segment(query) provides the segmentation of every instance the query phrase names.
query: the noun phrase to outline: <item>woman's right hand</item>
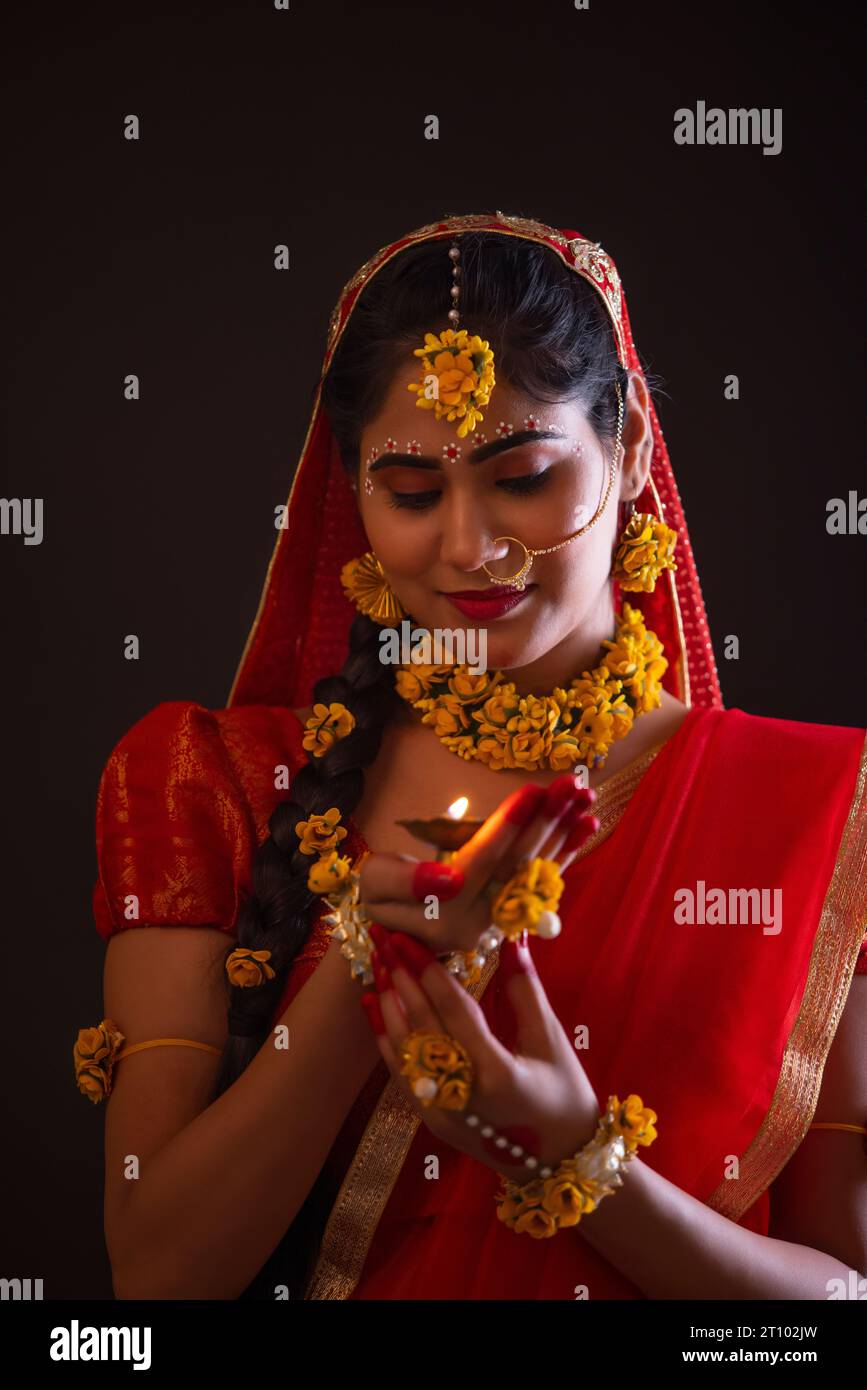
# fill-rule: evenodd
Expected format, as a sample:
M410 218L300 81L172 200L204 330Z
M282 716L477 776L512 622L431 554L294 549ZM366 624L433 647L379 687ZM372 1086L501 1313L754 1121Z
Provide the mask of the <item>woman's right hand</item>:
M535 857L556 858L562 872L570 865L581 845L600 828L598 820L589 814L596 792L580 787L578 777L566 773L545 788L529 783L506 798L448 864L417 860L405 855L371 853L361 866L361 897L370 918L388 928L402 931L425 942L436 955L455 950L472 951L491 922L492 885L506 883L522 862ZM436 898L436 916L431 911L430 897Z

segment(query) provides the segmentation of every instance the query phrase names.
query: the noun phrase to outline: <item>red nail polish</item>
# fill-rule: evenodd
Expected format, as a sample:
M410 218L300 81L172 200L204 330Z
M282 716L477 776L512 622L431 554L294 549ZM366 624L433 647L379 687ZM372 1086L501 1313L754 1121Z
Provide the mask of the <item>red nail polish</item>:
M549 818L558 817L567 805L569 805L579 789L576 778L572 773L557 779L548 787L544 801L540 809L540 814Z
M564 855L578 848L600 829L600 822L598 817L582 815L571 831L560 853Z
M446 901L457 895L464 886L464 875L459 866L435 861L421 861L415 868L412 880L412 894L419 901L432 894Z
M527 933L523 932L519 941L505 940L500 947L498 973L503 979L509 979L517 975L523 975L535 973L535 969L527 942Z
M557 829L560 833L570 832L587 813L591 804L586 798L586 789L581 789L576 793L572 803L568 805L564 813L560 818Z
M545 789L534 784L529 784L518 791L513 797L505 812L505 819L511 824L523 828L532 820L545 797Z
M392 933L379 923L371 922L369 929L376 948L376 954L381 963L390 969L394 969L398 962L392 947Z
M394 988L389 969L382 960L378 947L371 953L371 964L373 971L376 990L380 993L384 993Z
M415 978L420 978L429 965L436 960L435 954L423 943L405 933L395 932L392 937L392 946L400 964L404 965Z
M378 1035L384 1034L386 1030L382 1015L381 1007L378 995L372 992L366 992L361 997L361 1005L374 1032Z

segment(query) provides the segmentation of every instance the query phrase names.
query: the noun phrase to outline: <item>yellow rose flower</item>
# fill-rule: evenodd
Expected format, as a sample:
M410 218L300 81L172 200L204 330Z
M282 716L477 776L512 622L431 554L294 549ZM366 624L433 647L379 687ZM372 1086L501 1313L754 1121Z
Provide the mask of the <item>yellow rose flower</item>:
M308 875L307 885L310 891L316 894L330 894L339 892L347 881L351 868L350 858L338 856L337 851L333 849L312 865Z
M484 701L480 709L472 712L472 718L480 724L482 733L491 733L497 728L504 728L517 709L518 705L513 685L498 689Z
M553 737L549 757L550 768L559 772L567 772L577 763L581 761L581 754L575 735L570 731L564 731Z
M526 1233L536 1239L548 1238L556 1234L557 1228L556 1218L541 1207L531 1207L517 1218L513 1227L514 1231L519 1234Z
M465 1108L470 1098L470 1087L467 1081L458 1075L443 1080L440 1084L437 1100L438 1107L450 1110L461 1110Z
M335 848L348 834L347 830L338 824L341 815L340 808L333 807L323 814L312 814L308 820L296 822L295 831L300 841L299 848L301 852L307 854L322 853Z
M556 723L559 716L560 710L556 702L547 697L539 697L529 696L521 699L519 707L519 717L526 722L527 727L540 731L552 729Z
M270 950L253 951L247 948L235 948L226 959L226 972L231 984L243 988L258 987L263 981L275 978L275 971L267 962L271 956Z
M454 1046L447 1038L431 1035L422 1039L419 1054L419 1062L426 1068L430 1070L452 1071L458 1065L460 1060L458 1052Z
M551 743L550 734L546 736L534 730L527 730L512 734L510 741L510 751L514 766L533 771L543 766Z
M327 753L336 741L344 737L354 729L356 723L354 715L342 703L334 702L328 705L321 703L314 704L312 716L305 723L306 732L302 741L305 750L312 753L314 757L320 757Z
M496 674L493 678L488 672L473 674L465 666L457 667L454 673L448 681L448 688L452 695L462 703L477 703L490 697L492 691L496 686L501 677Z
M652 1109L644 1107L639 1095L631 1094L621 1103L616 1095L612 1098L613 1108L613 1118L612 1127L614 1132L623 1136L629 1149L633 1149L637 1146L648 1146L658 1137L655 1126L658 1116Z
M503 1195L498 1199L497 1210L498 1219L511 1225L526 1208L526 1204L519 1197L512 1195Z
M116 1057L125 1039L113 1019L105 1018L97 1026L80 1029L73 1047L73 1057L76 1082L79 1090L93 1103L99 1103L111 1093L112 1075Z
M497 897L492 908L492 920L505 934L508 939L516 940L524 930L533 932L545 908L540 898L528 889L522 887L512 888L507 884Z
M454 668L445 665L414 664L398 668L396 675L396 687L401 697L412 703L428 695L433 685L440 683L450 675Z
M623 590L653 592L659 575L666 569L676 570L677 566L672 558L677 538L677 533L650 514L634 513L623 532L614 560L615 576Z
M579 1186L569 1178L556 1175L546 1182L546 1192L542 1203L543 1209L555 1217L560 1226L566 1227L578 1224L585 1209L585 1197Z
M494 770L501 770L512 765L508 748L508 736L504 731L482 736L476 746L476 753L479 760Z
M458 736L464 734L469 726L469 719L458 701L451 704L442 703L437 705L422 716L422 723L431 725L441 739ZM453 697L443 697L443 701L453 701Z

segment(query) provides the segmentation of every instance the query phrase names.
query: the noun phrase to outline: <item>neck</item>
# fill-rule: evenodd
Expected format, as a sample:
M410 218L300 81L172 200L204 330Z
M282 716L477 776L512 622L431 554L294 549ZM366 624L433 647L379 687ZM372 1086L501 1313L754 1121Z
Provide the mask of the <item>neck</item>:
M610 586L606 586L601 592L594 608L579 628L570 633L558 644L535 661L516 667L503 668L507 679L514 684L519 695L548 693L556 686L566 687L584 671L599 664L603 641L614 636L615 616Z

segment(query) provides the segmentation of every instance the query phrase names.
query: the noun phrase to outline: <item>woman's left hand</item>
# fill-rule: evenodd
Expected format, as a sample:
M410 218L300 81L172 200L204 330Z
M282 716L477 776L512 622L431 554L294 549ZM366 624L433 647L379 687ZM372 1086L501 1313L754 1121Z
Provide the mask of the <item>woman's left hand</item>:
M594 1137L600 1112L599 1102L571 1042L547 999L526 944L502 942L498 970L516 1017L516 1052L509 1051L493 1034L479 1003L440 965L429 949L415 938L374 924L376 993L365 993L362 1002L389 1070L433 1134L513 1180L529 1181L539 1169L530 1170L509 1151L513 1144L553 1169ZM415 1031L445 1034L459 1042L471 1060L473 1071L470 1099L464 1110L449 1110L419 1101L401 1070L401 1047L408 1034ZM502 1149L479 1133L486 1124L511 1142ZM471 1128L466 1122L466 1115L478 1116L480 1124Z

